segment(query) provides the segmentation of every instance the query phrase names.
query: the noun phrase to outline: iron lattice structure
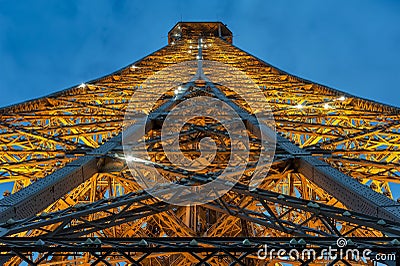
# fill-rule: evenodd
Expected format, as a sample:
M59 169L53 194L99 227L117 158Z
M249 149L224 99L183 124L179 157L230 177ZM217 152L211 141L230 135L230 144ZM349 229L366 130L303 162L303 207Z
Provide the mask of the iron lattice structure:
M225 25L219 22L186 23L181 21L168 34L168 45L136 62L109 75L54 94L0 109L0 183L13 182L13 191L0 200L0 260L7 265L25 264L72 265L276 265L371 265L372 261L357 261L351 258L325 258L292 260L275 256L264 259L257 258L257 252L266 244L272 248L289 250L295 248L301 251L307 248L318 250L335 245L338 238L344 236L351 244L345 248L371 249L374 254L382 252L399 255L400 233L400 204L394 200L390 186L400 181L400 109L357 97L286 73L232 45L232 34ZM227 194L212 202L195 206L175 206L159 200L141 189L127 167L121 143L125 112L132 96L146 79L168 66L191 60L209 60L221 62L245 73L259 87L272 108L277 131L277 147L272 165L258 189L248 190L248 181L253 174L259 153L260 126L255 119L250 106L255 103L245 101L229 88L211 83L188 83L182 100L202 95L207 95L229 103L246 124L250 141L249 161L242 178ZM189 156L198 157L197 143L204 137L214 137L223 149L218 149L216 157L206 172L189 172L173 166L163 154L159 126L174 105L174 88L166 88L152 112L152 120L144 137L149 154L163 176L183 185L206 183L224 167L229 153L229 141L217 123L205 117L198 117L180 133L180 148ZM162 194L169 193L168 185L153 188L154 193Z

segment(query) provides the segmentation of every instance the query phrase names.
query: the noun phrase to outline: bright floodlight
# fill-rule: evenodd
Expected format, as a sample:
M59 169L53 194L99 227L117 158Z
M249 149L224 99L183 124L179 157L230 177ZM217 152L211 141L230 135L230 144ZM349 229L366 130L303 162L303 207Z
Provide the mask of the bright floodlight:
M176 95L180 94L184 92L184 88L182 86L178 86L177 89L174 90L174 94Z
M125 156L125 160L127 161L134 162L139 162L146 163L150 161L146 160L135 157L128 155L129 156Z
M302 109L304 106L301 104L297 104L295 107L295 108L300 109Z

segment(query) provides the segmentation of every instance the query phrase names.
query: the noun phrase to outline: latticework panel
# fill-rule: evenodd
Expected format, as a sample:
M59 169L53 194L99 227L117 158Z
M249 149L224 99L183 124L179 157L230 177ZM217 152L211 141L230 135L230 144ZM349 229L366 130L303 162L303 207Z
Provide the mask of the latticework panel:
M129 263L147 265L188 265L206 263L213 265L262 265L269 263L301 265L298 261L275 260L261 261L256 255L257 249L269 239L275 239L283 246L299 236L316 248L332 244L337 237L353 238L361 248L370 244L378 250L382 249L381 243L398 243L386 236L400 236L399 220L380 216L378 209L373 213L362 214L363 208L352 210L348 199L335 197L336 187L325 185L307 174L301 161L302 156L320 166L330 166L357 181L357 186L350 182L348 187L364 188L390 207L398 207L392 199L396 194L389 185L399 183L400 155L399 142L400 138L399 109L356 97L288 74L233 46L230 39L209 36L193 37L171 38L169 45L134 63L109 75L45 97L1 109L0 154L0 183L14 183L11 195L5 192L1 207L10 215L13 201L28 203L31 196L37 203L41 196L28 190L39 180L48 179L72 165L82 172L81 182L71 190L64 193L62 187L48 185L47 193L59 192L63 196L46 199L49 203L32 211L38 215L25 215L17 210L18 219L5 219L0 226L0 247L9 246L16 257L5 257L10 265L22 262L56 265L100 263L114 265ZM202 60L217 61L243 72L257 85L272 110L279 139L272 166L257 190L248 190L249 181L254 174L256 162L260 155L260 140L249 119L246 135L250 138L248 164L238 184L228 193L219 199L200 206L175 206L159 200L142 190L134 175L147 175L145 170L130 171L124 157L120 136L124 128L124 118L130 102L146 80L159 71L182 62ZM170 181L186 185L206 183L226 167L230 152L231 143L223 127L215 121L205 116L194 119L184 126L180 135L180 148L188 158L199 158L199 139L213 138L220 148L206 170L198 172L185 171L174 166L164 153L161 126L169 110L162 107L175 102L177 87L164 88L152 111L157 114L143 137L151 162L157 164L157 171ZM230 87L201 81L205 83L187 83L183 100L205 95L231 102L249 117L254 115L252 105L257 105L257 99L248 102ZM89 176L74 163L88 159L96 166ZM54 253L24 250L26 244L35 246L54 248ZM215 79L234 80L228 73L210 73ZM322 257L309 265L324 265L328 263L350 263L326 260ZM167 187L155 187L156 193L170 193ZM228 237L232 247L222 245L220 237ZM163 242L163 238L175 243L174 249ZM123 238L130 239L128 244L116 244ZM141 109L141 99L136 99L135 108ZM7 236L14 237L22 242L12 242ZM349 260L356 266L367 263ZM327 242L319 243L319 237Z

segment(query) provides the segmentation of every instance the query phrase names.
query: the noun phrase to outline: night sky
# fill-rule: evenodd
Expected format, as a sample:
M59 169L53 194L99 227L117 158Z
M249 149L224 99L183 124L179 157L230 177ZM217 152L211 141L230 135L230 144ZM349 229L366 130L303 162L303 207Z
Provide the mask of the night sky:
M167 33L177 21L223 21L234 34L234 44L269 63L292 74L362 97L393 105L400 106L399 88L400 64L400 1L348 1L344 0L268 1L123 1L75 1L20 1L0 0L0 106L5 106L52 93L110 73L137 60L167 44Z
M234 44L260 58L288 72L344 91L359 96L394 105L400 106L399 88L400 64L400 1L251 1L83 1L12 1L0 0L0 107L48 94L104 75L131 63L167 44L167 33L177 21L209 21L218 20L227 24L234 34Z

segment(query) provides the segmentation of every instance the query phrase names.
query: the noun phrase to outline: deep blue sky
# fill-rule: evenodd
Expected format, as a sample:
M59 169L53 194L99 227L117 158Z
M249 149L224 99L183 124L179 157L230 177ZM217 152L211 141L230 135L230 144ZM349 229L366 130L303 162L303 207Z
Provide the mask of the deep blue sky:
M146 55L166 44L168 30L179 20L199 21L204 20L219 20L227 24L234 34L234 43L241 48L290 73L357 95L390 104L400 106L399 88L400 62L400 1L295 1L158 1L45 1L18 1L0 0L0 107L54 92L109 73Z

